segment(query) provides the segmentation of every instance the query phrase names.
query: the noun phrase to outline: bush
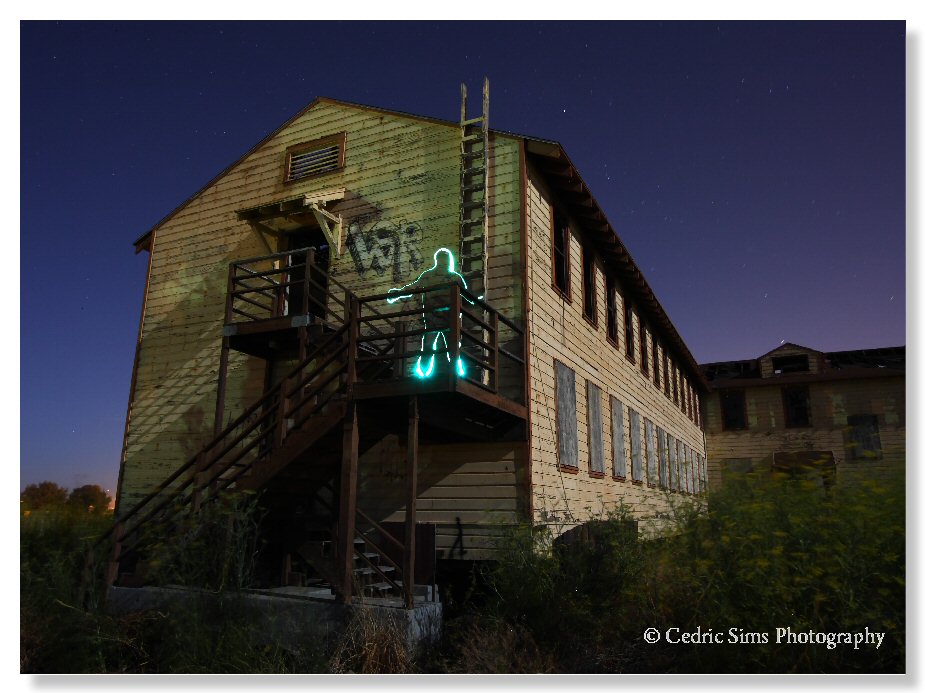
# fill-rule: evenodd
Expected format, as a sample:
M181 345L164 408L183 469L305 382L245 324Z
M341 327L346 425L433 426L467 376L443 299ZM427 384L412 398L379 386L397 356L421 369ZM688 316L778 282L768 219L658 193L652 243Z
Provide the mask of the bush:
M708 510L692 504L675 508L676 524L658 540L637 540L626 531L628 517L623 511L587 524L581 542L552 541L547 533L523 527L512 533L498 552L504 557L487 574L493 594L489 612L512 629L524 628L545 654L538 661L555 661L559 671L725 672L902 672L905 658L905 567L904 491L901 479L838 485L826 491L813 481L751 474L711 495ZM723 633L726 640L730 629L770 634L768 644L646 645L640 636L647 627ZM862 632L866 629L888 633L881 648L776 643L776 628L789 628L794 632Z

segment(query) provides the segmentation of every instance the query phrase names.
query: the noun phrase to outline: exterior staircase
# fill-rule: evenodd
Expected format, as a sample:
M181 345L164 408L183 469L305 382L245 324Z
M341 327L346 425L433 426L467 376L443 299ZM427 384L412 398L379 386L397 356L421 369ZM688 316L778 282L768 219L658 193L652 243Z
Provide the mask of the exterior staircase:
M291 288L292 265L261 272L242 261L231 266L216 420L222 417L228 348L253 349L258 342L263 324L274 339L297 332L300 358L296 366L127 512L119 514L115 526L95 543L96 548L111 544L105 584L142 585L152 534L174 536L183 529L182 516L197 512L231 494L260 491L267 507L277 509L307 502L321 505L314 527L281 524L273 534L284 558L281 583L313 580L316 585L329 586L345 603L356 597L402 596L408 608L413 605L416 571L415 544L435 549L414 519L417 495L418 397L432 394L424 415L432 429L470 440L495 438L502 425L526 419L525 406L509 398L508 391L523 396L524 361L522 329L456 283L423 289L448 298L449 304L431 307L435 315L459 315L448 323L447 356L453 362L462 355L470 366L466 375L458 378L451 370L424 382L410 376L412 364L424 354L418 346L425 327L415 327L420 308L383 314L376 308L388 295L359 298L311 263L308 251L303 291L309 308L315 283L328 291L325 311L292 317L280 312L290 302L273 287ZM356 505L358 457L388 434L400 432L403 421L408 426L406 520L397 527L378 522ZM248 306L266 294L272 296L266 315L235 323L236 301L246 299ZM290 253L254 259L266 263L297 255ZM275 272L281 277L275 284L258 284ZM358 410L365 407L363 431L358 430ZM509 351L511 343L521 345L519 354ZM341 318L329 305L341 305ZM293 559L305 569L292 568ZM235 283L239 270L245 278Z

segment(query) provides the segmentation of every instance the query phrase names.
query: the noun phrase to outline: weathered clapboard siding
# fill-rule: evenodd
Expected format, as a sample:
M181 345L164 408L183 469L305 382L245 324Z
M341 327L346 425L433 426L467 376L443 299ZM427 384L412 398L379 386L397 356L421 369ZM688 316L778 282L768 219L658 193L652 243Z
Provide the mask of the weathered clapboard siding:
M186 203L156 229L133 401L120 490L120 507L129 508L207 442L212 432L228 266L233 261L267 254L268 248L247 223L237 221L236 211L309 193L346 189L346 197L328 208L344 217L343 243L355 234L415 228L414 238L379 271L358 265L349 249L331 260L331 274L359 295L384 292L391 287L411 281L432 262L433 251L444 245L455 251L458 245L459 129L440 123L320 100ZM491 136L492 173L489 180L491 203L487 299L511 318L520 320L522 299L518 278L521 267L519 141L507 136ZM289 146L346 131L344 169L285 185L283 178L284 155ZM233 352L230 357L225 409L226 423L261 395L265 374L264 361ZM280 249L271 238L271 251Z
M670 509L667 491L614 478L612 472L596 479L590 472L586 380L621 402L625 413L619 420L624 427L625 458L629 459L632 412L637 412L699 453L704 454L703 433L672 399L666 398L661 381L658 386L626 357L623 323L623 291L618 281L618 348L606 340L606 283L599 265L595 272L598 319L596 328L582 316L581 253L580 225L570 218L571 235L569 261L571 281L571 303L562 298L552 287L551 252L551 193L540 175L530 165L526 204L527 224L531 382L531 433L534 521L569 525L615 508L622 502L644 524ZM556 359L576 372L578 470L576 474L560 467L557 457L555 366ZM612 426L615 418L606 410L601 418L603 422L604 460L614 460ZM637 364L641 346L638 314L633 313L634 341ZM601 406L611 406L611 397L604 396ZM652 370L651 336L649 343L650 374Z
M818 381L807 384L809 391L811 428L786 428L781 386L786 383L786 376L781 376L779 384L744 388L748 429L739 431L723 431L720 403L720 390L712 392L705 400L705 421L709 455L708 463L709 483L716 489L722 482L724 469L740 470L769 468L774 451L814 450L833 451L837 460L837 478L868 478L903 472L905 463L905 380L901 377L884 377ZM877 415L882 455L868 459L853 459L848 449L848 416L860 414Z

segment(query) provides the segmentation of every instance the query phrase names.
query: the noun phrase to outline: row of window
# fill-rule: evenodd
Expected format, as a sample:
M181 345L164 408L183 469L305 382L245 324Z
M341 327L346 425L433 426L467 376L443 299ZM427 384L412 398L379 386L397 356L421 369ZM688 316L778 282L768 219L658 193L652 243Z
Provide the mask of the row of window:
M809 388L804 385L794 385L781 388L785 427L790 428L806 428L812 426ZM720 402L723 430L747 430L749 426L745 393L743 390L722 390L720 394Z
M701 401L689 378L684 375L674 359L670 359L666 347L660 344L655 332L648 328L638 312L640 343L639 366L644 376L651 377L656 387L663 389L665 396L693 421L702 428ZM571 301L571 287L569 267L569 241L571 234L565 215L558 210L553 210L553 237L552 250L553 286L566 300ZM582 246L582 304L584 317L597 329L598 323L595 272L595 253L588 242ZM606 332L608 340L618 349L620 342L618 333L619 325L617 302L618 293L616 279L605 271L606 287ZM624 295L623 310L624 353L630 362L636 363L635 324L631 302ZM649 349L649 338L651 338L651 364Z
M683 442L621 402L615 396L609 396L610 406L612 445L612 476L620 481L630 478L635 483L690 493L700 493L706 490L707 469L705 457ZM575 371L556 360L556 419L559 468L575 473L579 470ZM599 478L605 477L602 390L595 384L586 379L586 404L589 454L588 469L590 475ZM628 412L630 436L627 442L624 424L624 408ZM631 465L627 475L627 460Z

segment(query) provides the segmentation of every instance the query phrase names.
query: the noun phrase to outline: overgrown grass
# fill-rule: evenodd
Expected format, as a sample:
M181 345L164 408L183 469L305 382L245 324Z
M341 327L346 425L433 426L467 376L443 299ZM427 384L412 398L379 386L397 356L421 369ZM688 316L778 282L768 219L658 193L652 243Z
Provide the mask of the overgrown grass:
M905 655L905 565L904 494L901 480L844 484L825 492L813 481L755 475L741 478L711 496L708 510L679 507L673 531L658 540L635 540L625 530L625 512L602 518L589 526L591 540L569 545L526 527L512 535L500 554L505 557L486 575L493 595L487 610L497 631L517 632L519 641L537 643L536 670L574 672L903 672ZM798 632L885 632L882 647L840 645L832 650L821 644L776 643L778 627ZM720 633L724 643L669 644L664 635L670 627L680 633ZM744 633L767 633L768 643L742 644ZM641 637L647 627L659 629L660 642L648 645ZM510 656L489 666L504 670L503 661L512 662L510 671L523 669L513 663L517 648L512 645ZM456 648L460 658L474 647L463 638ZM473 639L484 637L484 625L471 629Z
M681 504L669 531L659 539L641 540L628 530L629 514L621 510L585 526L583 541L563 542L541 528L521 527L510 533L499 548L500 561L485 569L462 616L449 620L441 647L422 654L408 652L396 627L361 611L336 643L310 643L298 652L267 641L236 601L239 589L248 585L255 558L257 517L244 506L215 506L192 525L174 529L175 539L149 560L162 583L208 586L211 598L187 600L177 608L116 617L105 614L92 599L89 608L81 608L79 591L87 540L106 529L108 518L47 512L23 518L21 533L21 671L26 672L226 672L271 673L324 672L406 673L415 671L493 673L568 672L768 673L897 672L905 671L905 499L902 479L839 484L827 491L810 481L752 475L735 480L710 496L708 508ZM887 633L881 647L776 643L776 628L827 633L875 631ZM670 627L680 633L722 634L724 643L670 644L664 637ZM737 634L768 633L767 643L731 644L730 628ZM663 635L658 643L648 645L641 636L648 627Z
M169 609L154 609L123 615L112 615L103 610L101 600L92 598L86 606L81 591L88 545L108 527L112 519L63 511L34 512L21 518L21 564L21 672L28 673L312 673L328 671L323 649L315 642L300 650L286 649L262 636L237 602L238 590L247 580L252 560L254 513L239 506L224 506L202 514L198 521L174 530L179 541L154 552L152 577L166 583L206 585L211 590L200 597L194 595ZM93 575L100 576L105 556L98 556Z

